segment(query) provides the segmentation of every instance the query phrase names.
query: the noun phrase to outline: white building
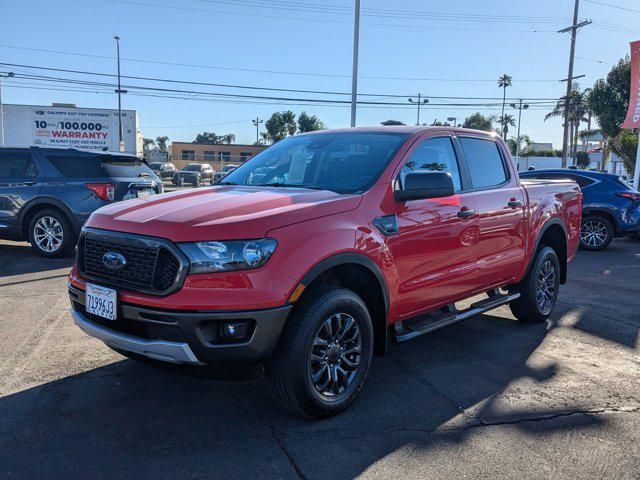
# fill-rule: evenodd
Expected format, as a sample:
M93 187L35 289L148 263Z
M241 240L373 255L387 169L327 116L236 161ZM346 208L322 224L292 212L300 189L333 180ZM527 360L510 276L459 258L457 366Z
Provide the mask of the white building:
M118 109L79 108L72 104L55 104L47 106L4 104L4 128L6 145L22 145L54 146L80 149L119 152ZM133 110L122 110L124 153L142 155L142 135L139 129L137 112Z

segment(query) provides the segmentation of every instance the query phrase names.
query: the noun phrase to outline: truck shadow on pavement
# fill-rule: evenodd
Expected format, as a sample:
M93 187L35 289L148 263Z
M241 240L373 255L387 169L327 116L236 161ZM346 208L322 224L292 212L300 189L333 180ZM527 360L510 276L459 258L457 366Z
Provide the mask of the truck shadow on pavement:
M482 427L508 424L530 435L545 435L545 429L596 428L605 420L592 416L572 416L572 411L543 406L567 403L550 401L554 394L546 384L558 374L558 365L548 358L531 357L548 335L548 324L524 325L504 317L484 315L406 344L392 347L388 357L375 359L366 385L358 401L344 414L321 422L307 422L288 416L273 404L264 379L247 382L219 382L188 377L125 360L0 398L0 477L95 478L211 478L352 478L375 466L379 460L407 449L430 453L429 461L443 461L435 458L443 446L456 449ZM566 421L552 426L529 420L567 416ZM516 381L534 392L521 395L517 389L504 393Z

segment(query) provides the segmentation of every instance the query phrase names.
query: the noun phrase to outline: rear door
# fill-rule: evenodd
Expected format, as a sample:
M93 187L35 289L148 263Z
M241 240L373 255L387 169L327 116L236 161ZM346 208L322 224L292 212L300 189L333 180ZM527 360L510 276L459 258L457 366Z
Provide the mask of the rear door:
M405 317L463 298L474 289L476 282L475 278L478 230L478 220L474 213L476 209L474 195L466 193L465 187L466 183L459 155L451 136L443 131L425 135L411 147L395 181L399 187L407 173L418 170L437 171L446 171L451 174L456 194L450 197L396 202L396 213L398 225L398 236L389 238L388 244L395 260L400 282L399 289L398 314Z
M12 236L19 232L19 217L21 209L24 205L38 195L42 188L44 179L42 170L38 168L29 149L0 149L0 236Z
M519 184L518 177L501 144L495 140L484 136L462 135L459 139L466 158L466 162L476 202L476 210L479 222L479 238L477 252L477 286L482 289L488 289L516 278L521 270L525 255L525 242L527 227L525 220L526 193Z

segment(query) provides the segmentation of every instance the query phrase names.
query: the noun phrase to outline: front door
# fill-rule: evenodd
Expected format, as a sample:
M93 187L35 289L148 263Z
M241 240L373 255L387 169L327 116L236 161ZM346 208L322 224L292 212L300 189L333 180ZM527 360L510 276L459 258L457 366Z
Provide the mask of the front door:
M455 193L452 197L414 200L401 203L396 201L396 212L399 235L388 240L388 245L396 262L399 284L398 299L399 310L395 313L402 319L447 303L464 296L474 288L478 231L478 222L474 212L476 206L473 194L465 194L460 165L451 137L440 132L426 135L412 147L395 181L398 189L406 174L416 170L445 171L450 173L454 184Z
M39 176L38 171L29 151L15 151L0 149L0 236L12 236L20 231L19 218L20 210L28 201L37 196L42 187L42 180Z

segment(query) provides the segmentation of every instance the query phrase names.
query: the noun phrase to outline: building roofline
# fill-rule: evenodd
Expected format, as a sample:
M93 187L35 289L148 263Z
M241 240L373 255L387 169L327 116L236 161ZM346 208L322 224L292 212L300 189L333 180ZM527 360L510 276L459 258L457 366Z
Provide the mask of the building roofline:
M222 147L255 147L253 148L268 147L265 145L240 144L232 143L234 144L209 144L205 143L183 142L171 142L171 145L192 145L199 146Z

